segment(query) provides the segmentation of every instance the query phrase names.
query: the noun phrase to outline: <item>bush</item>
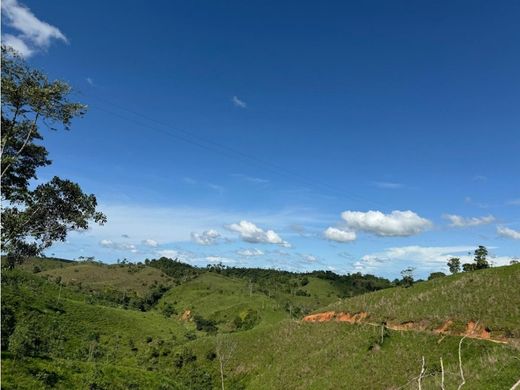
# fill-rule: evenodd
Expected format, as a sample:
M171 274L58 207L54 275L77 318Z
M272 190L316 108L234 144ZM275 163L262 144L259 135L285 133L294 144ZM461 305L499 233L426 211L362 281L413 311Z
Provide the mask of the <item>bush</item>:
M202 317L198 315L194 315L194 319L197 331L204 331L208 333L216 333L218 329L214 320L209 320Z

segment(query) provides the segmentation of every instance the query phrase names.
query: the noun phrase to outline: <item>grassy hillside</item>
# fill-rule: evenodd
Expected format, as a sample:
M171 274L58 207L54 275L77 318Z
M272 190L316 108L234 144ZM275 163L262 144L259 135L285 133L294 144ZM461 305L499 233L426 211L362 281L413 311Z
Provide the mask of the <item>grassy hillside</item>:
M72 264L62 268L55 268L47 270L41 273L42 276L54 279L60 278L62 282L68 285L78 285L93 290L102 291L108 289L137 293L137 295L142 296L148 292L153 285L160 284L169 286L173 282L171 278L159 269L151 267L135 265L120 264L109 265L93 262L81 262Z
M327 309L352 313L364 311L369 315L368 320L374 322L387 321L397 323L415 322L428 329L434 329L441 326L449 320L453 322L451 328L461 330L470 321L479 321L480 326L488 328L492 335L513 338L520 338L520 294L518 289L520 285L520 264L494 268L449 276L415 284L412 288L392 288L343 300L331 305Z
M344 388L367 389L416 389L424 355L425 361L423 389L440 388L441 375L440 358L443 359L446 388L456 388L461 381L458 357L459 336L439 335L429 332L394 331L367 324L325 323L306 323L300 320L306 312L328 310L356 312L366 310L370 321L429 321L432 329L447 318L463 325L468 319L484 321L494 330L507 330L511 341L520 327L516 292L520 270L518 266L505 267L442 278L417 284L410 288L393 288L340 300L348 284L334 276L288 274L273 274L279 281L266 283L259 272L203 270L165 263L172 274L159 279L173 278L173 283L149 306L138 308L103 299L89 290L111 287L116 291L128 287L121 280L131 281L136 276L162 275L161 270L142 265L139 271L128 272L128 267L73 264L37 273L21 269L2 272L2 389L77 388L112 389L220 389L219 357L224 356L224 373L226 389L315 389ZM465 339L461 349L467 389L509 389L516 380L520 369L520 350L516 344L496 344L485 340ZM79 287L73 277L90 288ZM497 301L494 306L473 307Z

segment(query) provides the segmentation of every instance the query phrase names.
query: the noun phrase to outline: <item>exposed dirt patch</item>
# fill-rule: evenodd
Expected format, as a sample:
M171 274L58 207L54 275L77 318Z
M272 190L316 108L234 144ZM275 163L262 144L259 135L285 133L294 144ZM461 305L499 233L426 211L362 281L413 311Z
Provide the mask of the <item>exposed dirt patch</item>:
M334 320L338 322L357 323L363 322L367 317L369 313L363 312L352 314L345 312L339 312L329 311L327 312L319 313L306 316L303 319L303 321L308 322L326 322Z
M442 325L435 329L434 328L434 333L445 334L443 333L448 333L449 330L454 321L451 320L446 320Z
M367 318L368 314L367 312L362 312L356 313L352 315L348 313L342 312L338 313L337 313L335 317L336 321L340 322L357 323L363 322L366 318Z
M466 328L464 335L469 336L467 337L486 339L490 339L491 337L490 329L486 327L484 327L478 324L478 322L471 321L467 323Z
M326 312L309 315L304 317L302 321L309 322L326 322L330 321L335 317L336 313L333 311L328 311L330 312Z
M399 323L386 323L384 326L389 329L399 331L419 331L437 334L443 334L461 336L466 336L472 338L487 340L499 343L509 343L505 339L491 338L491 330L477 322L471 321L467 323L465 331L462 333L456 332L451 329L453 324L453 320L447 320L440 326L432 330L430 321L424 320L418 322L410 321ZM317 322L319 323L332 321L349 323L350 324L356 324L363 323L368 325L381 327L381 323L377 324L366 321L369 315L367 312L362 312L351 314L347 312L343 312L327 311L327 312L312 314L304 317L303 322Z
M188 310L188 309L184 311L181 317L182 320L185 321L190 321L192 317L192 315L191 310Z

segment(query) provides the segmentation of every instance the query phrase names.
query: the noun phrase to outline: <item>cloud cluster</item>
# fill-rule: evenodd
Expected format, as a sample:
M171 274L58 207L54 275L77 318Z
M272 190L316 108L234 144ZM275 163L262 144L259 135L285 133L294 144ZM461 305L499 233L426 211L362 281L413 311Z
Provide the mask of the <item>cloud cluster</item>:
M147 240L143 240L142 243L143 245L154 248L158 246L158 242L152 239L145 239Z
M191 235L192 240L198 244L203 245L211 245L216 243L217 241L221 236L216 230L210 229L211 230L207 230L200 233L192 232Z
M497 228L497 232L500 236L516 240L520 240L520 231L515 230L507 227L502 226L498 226Z
M29 57L37 51L46 50L50 45L53 40L60 40L67 43L67 38L58 28L38 19L31 11L30 9L14 0L3 0L1 6L2 14L2 18L7 26L17 31L17 35L7 33L2 35L2 42L8 46L10 46L20 53L23 57Z
M244 241L251 243L258 243L277 244L286 247L290 247L290 244L282 239L275 231L271 230L264 231L264 230L258 227L254 223L244 220L243 220L238 223L235 223L228 226L229 230L239 233L240 238Z
M450 226L455 227L469 227L483 225L491 223L495 221L495 217L491 215L480 217L474 217L468 218L457 215L448 214L443 217L450 221Z
M330 227L325 230L324 235L327 239L339 242L348 242L356 240L356 231L362 231L384 237L405 236L411 236L422 232L432 226L432 223L427 219L421 217L410 210L404 211L395 210L388 214L377 211L370 210L366 212L346 210L341 215L346 227L341 229Z
M237 251L237 254L241 256L251 257L252 256L260 256L264 254L264 252L260 250L255 248L256 249L246 249Z
M346 242L350 242L356 240L356 233L353 231L347 231L332 227L328 227L324 232L324 236L329 240L343 243Z
M100 241L100 245L105 248L124 251L129 251L132 253L136 253L138 252L137 248L134 244L122 243L115 242L111 240L104 239Z

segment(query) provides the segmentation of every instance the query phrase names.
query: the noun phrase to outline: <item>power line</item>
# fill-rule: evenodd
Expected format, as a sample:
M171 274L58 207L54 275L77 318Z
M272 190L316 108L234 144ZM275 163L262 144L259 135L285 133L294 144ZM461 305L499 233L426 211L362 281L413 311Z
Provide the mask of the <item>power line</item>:
M89 98L94 99L118 109L129 113L144 120L167 128L168 130L163 129L152 126L146 123L139 122L134 119L129 117L97 105L89 105L92 107L108 114L171 137L212 152L216 152L226 156L228 158L251 164L279 175L295 179L302 183L311 187L318 187L327 192L342 196L350 199L354 201L364 201L375 205L382 206L382 204L358 195L348 194L342 190L326 183L308 179L297 172L292 171L272 162L264 160L210 139L198 135L183 129L175 128L170 125L125 107L108 99L97 96L81 94Z

